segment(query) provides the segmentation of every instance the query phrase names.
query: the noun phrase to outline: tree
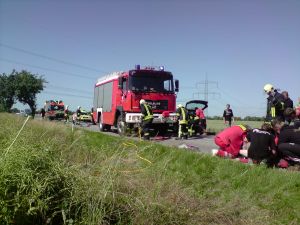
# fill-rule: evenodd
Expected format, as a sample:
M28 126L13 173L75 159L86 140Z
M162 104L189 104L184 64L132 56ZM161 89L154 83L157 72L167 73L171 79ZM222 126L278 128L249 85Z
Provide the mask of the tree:
M15 102L15 89L16 91L15 82L16 72L14 69L10 75L7 75L4 73L0 75L0 111L10 112L10 110Z
M15 93L17 100L24 104L28 104L31 110L32 117L36 116L35 115L36 109L36 95L42 91L44 87L44 83L46 83L45 79L37 74L33 74L25 70L20 71L22 72L17 72L15 78L15 83L16 91Z

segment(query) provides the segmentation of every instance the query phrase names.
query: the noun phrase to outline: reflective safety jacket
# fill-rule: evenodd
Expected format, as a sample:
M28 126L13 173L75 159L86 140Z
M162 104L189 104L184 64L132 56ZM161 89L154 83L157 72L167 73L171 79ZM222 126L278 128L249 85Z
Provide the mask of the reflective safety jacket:
M188 111L183 107L181 107L176 110L176 115L178 116L179 120L179 124L188 124Z
M141 112L143 115L143 116L142 120L144 121L148 120L153 119L153 114L151 106L146 103L140 105L141 111Z
M279 92L275 91L274 97L273 95L270 95L267 99L267 112L266 119L269 121L273 119L278 118L283 120L284 104L284 100L283 96Z

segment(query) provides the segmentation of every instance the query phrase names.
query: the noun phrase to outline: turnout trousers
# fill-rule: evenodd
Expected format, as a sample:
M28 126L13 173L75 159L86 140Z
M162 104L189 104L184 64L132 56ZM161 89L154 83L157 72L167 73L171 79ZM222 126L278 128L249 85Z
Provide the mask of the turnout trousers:
M188 132L188 125L186 124L181 124L179 123L178 138L185 137L183 138L187 138Z
M150 120L143 120L141 125L143 136L143 138L149 140L150 138L150 131L149 133L153 119L148 119Z

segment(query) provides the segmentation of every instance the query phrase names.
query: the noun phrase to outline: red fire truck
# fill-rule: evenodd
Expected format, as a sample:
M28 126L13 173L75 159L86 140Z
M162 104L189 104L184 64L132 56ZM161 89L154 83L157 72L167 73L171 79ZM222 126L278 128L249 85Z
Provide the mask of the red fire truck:
M61 101L48 100L50 101L46 101L44 106L45 112L45 118L48 118L50 120L60 120L64 119L64 109L65 109L63 101L59 100Z
M139 65L135 65L135 69L124 72L116 72L100 78L95 85L94 93L93 120L98 123L100 131L109 130L113 127L116 128L119 134L124 134L127 130L138 126L141 121L141 117L139 101L144 98L152 107L154 116L153 127L158 131L164 132L175 127L176 117L176 92L178 92L179 86L179 80L173 80L173 76L171 72L165 71L163 67L156 69L152 67L148 67L141 69Z

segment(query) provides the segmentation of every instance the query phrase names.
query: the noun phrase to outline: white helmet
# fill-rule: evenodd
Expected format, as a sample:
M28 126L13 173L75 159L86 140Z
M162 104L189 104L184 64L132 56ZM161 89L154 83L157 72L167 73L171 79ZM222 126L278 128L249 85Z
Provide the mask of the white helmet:
M81 107L82 106L78 106L77 109L80 109Z
M147 102L143 99L140 100L140 105L143 104L145 104Z
M272 84L267 84L265 85L264 86L264 90L266 93L270 93L274 88Z
M182 104L178 104L177 107L178 108L180 108L184 106Z
M68 107L70 106L66 105L66 109L68 109Z

